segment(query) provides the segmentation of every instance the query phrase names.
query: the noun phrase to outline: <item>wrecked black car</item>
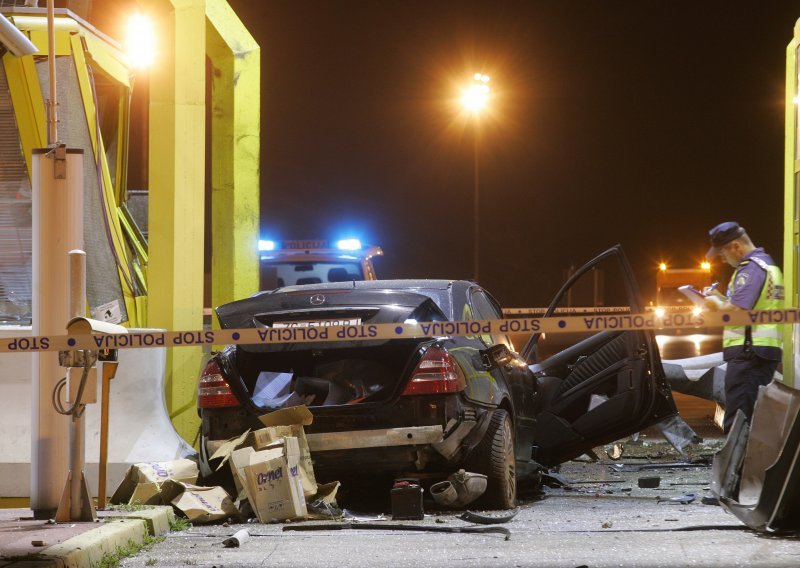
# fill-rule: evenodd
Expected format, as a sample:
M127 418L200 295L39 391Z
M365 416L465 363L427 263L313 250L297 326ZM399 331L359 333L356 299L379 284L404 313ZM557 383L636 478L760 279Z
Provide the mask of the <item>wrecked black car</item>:
M535 333L518 352L505 334L382 340L364 339L318 343L259 345L230 345L210 358L198 382L198 405L201 418L201 466L211 472L208 456L224 441L261 425L256 417L277 409L306 404L314 416L306 431L318 479L330 481L360 475L410 476L438 481L462 468L488 476L488 485L479 505L501 509L514 507L519 482L539 483L543 471L601 445L624 437L677 414L651 331L601 331L570 339L574 343L545 358L544 337ZM262 292L215 309L222 329L264 327L484 320L503 318L499 303L477 283L459 280L388 280L293 286ZM637 286L620 246L607 250L574 273L554 299L545 317L552 317L583 276L605 265L617 274L614 284L633 312L642 312Z

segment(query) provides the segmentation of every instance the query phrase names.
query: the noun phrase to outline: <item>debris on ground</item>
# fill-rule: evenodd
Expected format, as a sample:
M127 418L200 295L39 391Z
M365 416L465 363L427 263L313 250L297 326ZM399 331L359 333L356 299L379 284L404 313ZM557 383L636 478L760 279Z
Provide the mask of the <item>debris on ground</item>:
M505 527L493 526L468 526L464 527L425 525L410 525L386 523L373 524L371 523L347 523L325 524L306 524L289 525L283 526L283 531L318 531L341 530L387 530L429 532L454 533L476 533L480 534L489 533L496 533L505 535L505 540L510 540L511 531Z
M250 538L250 532L246 529L241 529L223 541L222 544L227 548L236 548L240 547L247 542Z
M637 483L638 487L643 488L657 488L660 484L661 478L657 476L651 476L649 477L638 477Z
M657 502L662 504L662 502L670 504L689 504L693 502L696 498L696 494L687 494L684 495L668 498L657 497Z
M484 515L469 510L463 513L459 518L464 521L482 525L501 524L511 521L518 513L520 509L516 508L510 513L499 516Z

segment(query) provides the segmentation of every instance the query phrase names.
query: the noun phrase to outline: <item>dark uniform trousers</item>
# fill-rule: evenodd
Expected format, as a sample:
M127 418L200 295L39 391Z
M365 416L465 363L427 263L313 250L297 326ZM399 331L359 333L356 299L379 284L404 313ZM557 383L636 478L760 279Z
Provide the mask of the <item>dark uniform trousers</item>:
M760 386L765 386L771 382L779 362L762 358L752 352L743 351L733 358L727 361L727 369L725 377L725 413L723 423L724 433L728 433L733 423L737 410L741 409L750 421L752 417L754 406Z

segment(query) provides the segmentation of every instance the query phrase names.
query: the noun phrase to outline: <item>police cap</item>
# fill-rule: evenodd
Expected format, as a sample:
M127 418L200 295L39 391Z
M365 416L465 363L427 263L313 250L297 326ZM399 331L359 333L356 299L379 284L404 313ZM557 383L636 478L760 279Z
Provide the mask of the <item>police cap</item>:
M711 258L718 254L721 248L734 240L739 238L747 233L737 222L723 222L713 228L709 232L711 246L706 255L707 258Z

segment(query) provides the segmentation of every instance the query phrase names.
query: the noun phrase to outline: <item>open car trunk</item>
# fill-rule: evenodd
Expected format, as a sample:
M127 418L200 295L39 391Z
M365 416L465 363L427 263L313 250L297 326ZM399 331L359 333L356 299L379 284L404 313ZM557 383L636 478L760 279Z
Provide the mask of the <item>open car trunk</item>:
M240 402L252 412L260 414L276 409L304 404L311 407L380 403L388 402L400 394L429 339L393 340L343 337L338 341L230 346L218 360L229 379L231 389ZM315 287L314 291L284 289L282 294L263 293L217 308L217 315L223 329L240 328L320 327L349 324L401 323L408 320L425 321L442 321L447 319L431 298L423 294L409 291L363 290L332 285L328 288Z
M248 346L237 346L233 355L236 367L226 370L229 377L238 378L238 399L246 398L249 404L264 412L280 408L300 405L315 406L329 406L387 402L402 392L410 372L419 357L421 346L419 340L387 342L378 348L373 347L325 348L315 347L274 352L248 349Z

